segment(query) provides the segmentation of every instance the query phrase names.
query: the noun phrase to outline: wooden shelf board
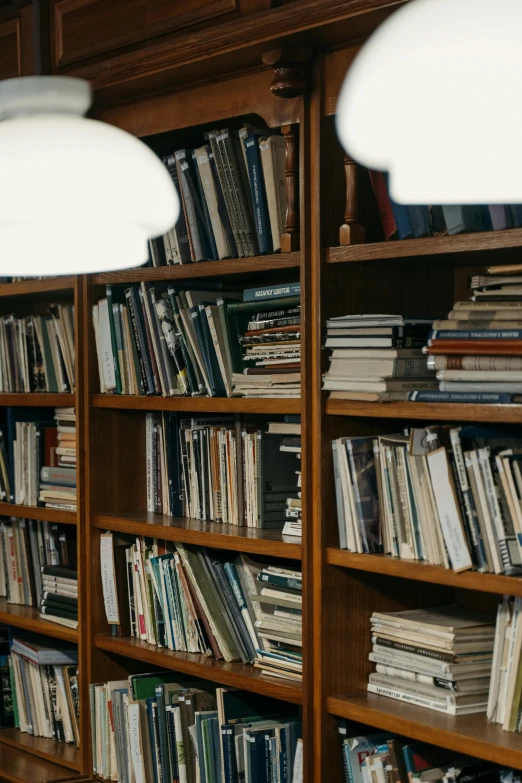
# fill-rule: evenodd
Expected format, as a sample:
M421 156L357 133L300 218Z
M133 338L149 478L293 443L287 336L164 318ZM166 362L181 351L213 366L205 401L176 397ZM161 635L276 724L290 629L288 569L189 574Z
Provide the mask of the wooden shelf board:
M109 272L92 275L92 282L96 284L105 284L132 283L144 281L164 281L199 278L204 277L220 277L224 275L245 274L256 272L268 272L276 269L295 268L300 267L300 252L289 252L243 259L234 259L202 262L161 267L136 268L118 272Z
M455 717L374 694L366 693L346 697L336 696L327 698L327 709L332 715L368 724L381 729L480 758L505 766L522 767L522 742L518 733L504 731L498 724L488 723L485 713Z
M32 736L15 728L0 729L0 744L7 745L24 751L30 754L55 763L73 770L80 771L81 768L79 754L79 749L68 743L62 743L46 738Z
M94 523L97 528L125 533L135 536L146 536L209 547L300 560L302 556L301 538L283 537L280 530L267 530L205 522L187 518L180 518L144 512L140 513L134 512L130 514L95 514Z
M332 247L328 249L326 259L327 263L348 263L412 257L493 250L497 250L522 246L522 229L510 229L503 231L496 231L424 238L416 239Z
M157 647L135 638L121 638L110 635L96 635L96 648L116 654L137 659L153 666L170 669L189 675L212 681L227 686L247 690L297 704L302 702L302 689L300 683L266 676L252 666L236 662L228 663L198 654L179 652Z
M230 398L210 397L180 397L140 396L101 394L93 394L91 405L96 408L104 408L134 410L159 410L224 413L279 414L299 414L301 410L301 398L284 399L278 398L248 398L234 397Z
M0 623L2 623L67 641L77 644L78 638L78 631L56 623L41 619L38 610L33 607L24 606L8 603L6 598L0 598Z
M0 516L11 516L28 519L48 521L62 524L77 525L77 513L73 511L68 511L42 507L27 506L9 503L0 502Z
M74 289L76 280L76 276L72 275L55 277L40 280L29 280L11 283L0 283L0 297L25 295Z
M70 768L58 763L53 763L43 758L39 758L26 749L22 750L12 745L0 742L0 778L2 782L11 783L56 783L78 779L78 774ZM45 740L41 741L54 745L61 745L51 740Z
M326 413L332 415L358 417L411 419L451 421L500 422L511 423L522 423L522 405L467 404L455 403L375 402L362 402L332 399L326 399Z
M0 406L21 407L71 407L75 405L75 394L71 393L0 393Z
M328 548L327 553L327 564L364 571L420 581L497 594L507 594L517 596L522 596L522 578L503 575L480 573L472 570L456 573L451 569L416 561L407 561L386 555L358 554L335 548Z

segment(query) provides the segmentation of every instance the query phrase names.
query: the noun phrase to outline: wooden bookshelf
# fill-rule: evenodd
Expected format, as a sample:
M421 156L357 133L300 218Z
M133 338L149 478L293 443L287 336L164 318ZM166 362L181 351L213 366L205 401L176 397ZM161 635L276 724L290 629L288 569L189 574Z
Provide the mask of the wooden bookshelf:
M229 663L202 655L173 651L151 645L144 641L133 638L121 638L108 635L97 635L95 642L98 649L111 653L137 659L157 668L167 668L187 675L209 680L227 686L259 693L296 704L302 703L302 690L300 684L264 675L252 666L234 662Z
M75 405L75 395L67 393L0 393L0 406L15 407L15 406L26 407L71 407Z
M234 413L278 415L283 414L299 414L301 410L301 404L298 398L283 399L279 398L266 398L261 399L234 397L230 398L212 397L184 397L140 396L105 394L93 394L92 399L92 407L126 410L159 411L188 411L196 413Z
M40 280L28 280L11 283L0 283L0 297L7 297L46 294L56 292L60 292L73 290L75 285L76 276L68 275L63 276L48 278Z
M520 769L522 765L522 744L519 736L515 733L503 731L499 725L488 723L484 714L479 714L455 717L368 693L349 696L332 696L327 699L327 709L333 715L373 726L377 728L448 748L460 754L467 754L503 765L510 766Z
M0 516L11 516L21 518L36 520L41 520L63 524L73 525L77 525L77 512L43 507L28 506L10 503L0 502Z
M101 530L109 530L136 536L146 536L173 541L241 552L299 560L302 556L302 548L300 539L282 535L280 530L260 530L216 523L209 523L191 519L179 518L145 512L141 514L95 514L94 525Z
M58 743L50 739L41 737L36 737L22 732L17 729L0 729L0 745L6 746L20 750L25 751L33 756L60 764L60 765L69 769L79 771L80 766L79 749L70 744L66 743Z
M59 763L52 763L31 753L27 746L23 749L14 747L8 744L0 743L0 768L2 772L2 781L9 783L36 783L63 783L77 779L86 780L79 777L78 773L66 766ZM57 745L51 740L47 740L48 744Z
M522 420L522 405L511 404L505 405L489 405L479 404L400 402L379 403L326 399L326 414L340 416L420 420L431 421L450 421L504 423L519 424Z
M41 618L37 608L12 604L8 603L5 598L0 598L0 622L8 625L59 639L73 643L77 643L78 639L78 634L77 630L49 621L45 620Z

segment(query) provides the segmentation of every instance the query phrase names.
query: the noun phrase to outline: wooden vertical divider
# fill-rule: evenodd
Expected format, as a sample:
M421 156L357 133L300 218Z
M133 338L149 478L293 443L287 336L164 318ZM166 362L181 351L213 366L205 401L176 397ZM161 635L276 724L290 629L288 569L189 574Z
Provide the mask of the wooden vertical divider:
M339 245L349 245L360 244L365 241L365 229L358 221L359 216L358 199L358 167L354 160L346 153L344 156L344 167L346 186L346 201L344 217L344 222L339 231Z
M299 125L283 125L281 129L285 139L285 184L287 200L287 209L285 225L285 232L281 237L281 253L299 250L300 244L299 211L300 202L299 191Z

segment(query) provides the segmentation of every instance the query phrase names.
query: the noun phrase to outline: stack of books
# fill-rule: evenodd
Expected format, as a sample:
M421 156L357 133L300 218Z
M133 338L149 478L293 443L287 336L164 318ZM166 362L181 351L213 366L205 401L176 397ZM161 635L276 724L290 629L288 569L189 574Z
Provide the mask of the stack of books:
M406 319L399 315L370 315L350 315L329 319L327 323L327 334L325 347L332 349L329 368L323 376L323 388L330 391L330 398L337 399L368 401L383 401L406 400L410 391L437 389L437 385L432 372L428 370L422 348L426 346L432 322Z
M495 619L489 615L451 605L434 608L405 610L398 612L374 612L371 617L372 649L369 658L377 664L376 671L369 675L368 691L419 706L453 715L464 715L487 711L495 633Z
M242 555L233 559L226 553L175 543L162 548L155 540L137 538L133 544L124 543L114 544L111 534L103 534L101 541L102 582L107 619L116 634L127 633L157 646L185 652L199 653L229 662L239 660L245 663L256 663L259 655L279 645L281 633L292 649L301 647L301 574L260 566ZM287 638L288 629L275 612L274 605L299 609L299 622L290 610L291 622L300 629ZM114 572L112 557L116 566L114 579L109 576ZM115 618L114 607L118 608Z
M160 671L142 675L130 675L128 679L90 685L90 697L93 770L97 777L121 782L174 780L195 783L202 781L243 781L249 783L266 779L266 764L270 765L272 783L301 783L303 776L296 775L302 762L301 724L294 706L264 696L239 690L229 690L204 681L185 678L176 673ZM114 715L114 720L106 720L107 715Z
M273 566L268 566L257 572L257 578L262 586L258 593L258 600L253 602L258 608L259 616L255 624L261 643L254 665L265 673L285 679L302 681L302 572ZM272 612L267 613L266 608L273 606Z
M162 159L171 176L182 205L181 214L175 226L164 236L150 242L150 264L157 266L268 254L280 251L280 236L285 231L286 195L284 180L285 156L284 138L280 133L247 125L240 129L224 129L204 133L205 143L196 149L181 149Z
M41 618L75 629L78 627L78 578L76 568L65 565L45 565L41 567L42 597L40 605Z
M483 572L513 575L522 575L522 519L521 510L522 484L521 461L522 441L515 432L484 427L464 426L447 427L430 426L378 437L338 438L332 442L336 498L341 548L360 553L386 553L405 560L421 560L458 571L473 568Z
M60 622L54 616L53 607L60 599L54 594L61 593L54 570L67 571L68 578L74 577L75 607L75 616L71 618L77 628L77 580L74 565L76 561L76 541L68 526L62 526L44 521L27 520L11 518L3 520L0 525L0 542L1 546L0 569L0 596L7 598L7 603L38 607L48 620Z
M379 781L383 779L392 783L431 783L435 781L450 783L483 781L487 783L514 783L520 779L519 773L514 770L498 766L490 762L468 756L462 756L451 750L395 736L388 732L368 733L364 736L354 736L354 729L345 720L339 720L338 729L341 741L344 776L345 783L361 783L366 780Z
M428 368L435 371L439 384L437 392L420 392L410 395L413 401L496 403L513 403L522 401L522 265L512 266L513 274L508 273L511 267L489 267L487 275L473 275L468 282L474 293L469 301L457 301L447 319L434 322L426 352L428 356Z
M73 511L77 511L76 478L76 416L74 408L55 408L54 417L56 424L56 447L51 452L51 460L42 467L39 474L40 484L39 500L46 508L56 508Z
M69 392L74 390L74 364L75 360L74 337L74 309L72 305L50 305L48 315L34 315L19 318L11 315L0 318L0 392Z
M284 446L285 437L265 431L258 420L250 422L249 418L212 415L187 419L173 413L151 414L146 416L147 511L256 528L283 527L286 521L287 498L297 498L299 492L294 459Z
M300 329L300 283L275 286L269 286L245 290L242 304L230 304L227 309L232 347L239 342L242 353L235 359L232 380L234 393L249 397L300 397Z
M280 451L288 453L294 453L300 466L301 432L301 417L297 415L285 415L283 422L270 422L268 426L268 433L282 435L284 436L280 444ZM286 503L287 507L285 513L287 520L282 531L284 535L302 537L302 531L301 470L296 470L297 485L290 495L286 495Z
M491 685L489 697L487 715L489 720L502 725L504 730L522 732L522 721L520 675L522 664L522 598L505 596L502 603L498 607L491 677Z
M48 638L32 634L17 634L12 640L10 659L11 683L14 705L15 725L21 732L79 746L79 720L78 657L77 648L67 644L54 642L50 647Z
M442 206L408 205L398 204L391 199L388 188L388 175L382 172L370 170L369 174L375 196L384 234L386 240L399 240L437 236L446 234L453 235L472 232L480 232L522 227L522 210L520 205L446 205Z

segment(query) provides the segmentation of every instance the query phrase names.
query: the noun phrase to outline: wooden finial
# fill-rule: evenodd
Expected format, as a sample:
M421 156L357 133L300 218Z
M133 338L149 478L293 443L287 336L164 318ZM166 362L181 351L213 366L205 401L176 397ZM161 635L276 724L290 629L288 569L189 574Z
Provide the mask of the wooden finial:
M308 48L287 47L281 46L265 52L262 56L263 63L274 66L274 78L271 85L271 91L277 96L283 98L293 98L303 94L307 87L303 64L312 57L312 50Z
M365 228L358 223L358 194L357 189L358 167L354 160L345 153L344 160L344 166L346 185L346 201L344 218L344 222L340 229L340 245L351 245L364 243L365 239Z
M286 125L281 128L285 141L285 169L284 173L287 202L287 208L285 226L285 232L281 237L281 252L289 252L299 250L300 242L299 199L299 143L298 126L292 125Z

